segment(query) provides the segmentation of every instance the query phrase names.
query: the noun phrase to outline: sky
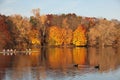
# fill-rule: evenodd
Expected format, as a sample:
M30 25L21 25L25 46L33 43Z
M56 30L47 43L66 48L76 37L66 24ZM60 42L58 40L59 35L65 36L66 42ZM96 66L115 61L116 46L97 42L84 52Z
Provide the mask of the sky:
M32 9L35 9L40 8L40 13L41 15L46 14L58 14L58 15L63 13L66 14L70 13L74 13L79 16L93 17L102 18L112 19L116 19L120 20L120 0L0 0L0 14L8 15L19 14L23 16L27 16L28 17L34 14L32 14Z

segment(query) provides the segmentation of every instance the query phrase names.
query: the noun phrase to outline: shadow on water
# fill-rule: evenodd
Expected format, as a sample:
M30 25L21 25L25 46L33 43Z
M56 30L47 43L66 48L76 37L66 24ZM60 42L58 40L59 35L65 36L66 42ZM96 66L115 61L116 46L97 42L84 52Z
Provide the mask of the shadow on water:
M76 80L78 79L73 79L76 75L81 76L87 73L91 73L91 74L95 72L101 73L102 72L108 72L111 70L117 70L115 69L119 68L120 62L120 48L114 48L110 47L100 48L91 47L87 48L81 47L68 48L62 47L43 47L45 48L37 49L31 49L39 52L34 52L30 55L4 55L0 54L0 80L17 80L15 79L22 80L44 80L50 79L53 80L57 80L61 79L68 80L68 78L73 78L71 79ZM98 70L93 67L97 65L99 65L99 69ZM75 64L79 65L79 67L74 67Z

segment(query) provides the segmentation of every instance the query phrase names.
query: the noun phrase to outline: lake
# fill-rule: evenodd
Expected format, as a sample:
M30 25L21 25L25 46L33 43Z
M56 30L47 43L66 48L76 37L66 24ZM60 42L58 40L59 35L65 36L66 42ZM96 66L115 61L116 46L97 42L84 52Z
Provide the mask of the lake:
M47 47L43 47L45 48L37 49L31 49L38 52L33 52L30 54L29 55L24 53L25 54L20 53L15 55L3 55L1 52L0 55L0 80L120 80L120 48L114 48L110 47L100 48L91 47L87 48L83 47L73 47L75 48L69 47ZM95 66L99 66L99 70L98 68L94 68ZM77 65L78 64L77 68L75 65Z

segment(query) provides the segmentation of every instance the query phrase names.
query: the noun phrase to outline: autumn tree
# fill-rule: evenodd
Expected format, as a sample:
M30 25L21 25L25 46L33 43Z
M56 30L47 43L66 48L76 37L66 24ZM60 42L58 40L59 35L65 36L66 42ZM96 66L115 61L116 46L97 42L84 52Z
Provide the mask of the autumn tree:
M97 45L102 46L109 45L113 45L116 39L117 31L116 27L115 29L115 24L112 22L104 19L100 19L99 22L100 23L97 23L95 27L91 28L90 29L88 33L88 37L90 37L88 39L89 45Z
M48 44L49 45L56 45L54 46L62 45L61 32L61 28L56 26L53 26L49 28L49 32L47 33L49 33L48 38L48 42L47 40Z
M42 40L41 41L43 46L45 46L46 42L46 38L47 32L46 33L47 29L47 26L45 24L47 17L46 15L41 15L40 17L41 25L42 23L41 30L41 34L42 32L41 36Z
M33 18L32 16L30 21L33 25L34 23L33 28L35 25L35 27L40 33L39 32L41 39L41 44L44 45L45 45L46 40L45 42L46 34L46 28L47 28L45 24L47 17L46 15L40 15L40 9L39 8L37 9L33 9L32 12L34 14Z
M48 39L48 44L53 45L58 45L56 46L61 45L65 45L63 46L68 45L70 45L72 42L72 30L70 29L69 28L68 24L66 22L67 19L64 19L62 23L62 27L54 26L53 26L49 28Z
M41 45L41 41L39 31L35 29L31 29L33 30L30 30L29 35L29 42L33 45Z
M32 27L36 27L37 28L39 21L40 20L37 20L34 16L30 16L30 22L32 26Z
M7 26L6 21L7 17L3 16L5 15L0 15L0 45L1 43L0 49L7 47L10 47L6 44L10 44L12 41L11 40L11 36L9 31L9 27Z
M73 30L74 31L79 25L80 24L81 24L82 17L81 16L77 16L77 15L73 13L74 14L70 13L68 14L66 14L67 20L68 25L69 23L69 28Z
M36 18L39 18L40 14L40 9L38 8L36 9L32 9L32 12Z
M116 40L114 41L116 45L116 46L120 46L120 21L116 20L111 20L112 23L114 23L115 27L117 30Z
M46 15L47 17L45 26L46 24L47 27L52 26L52 22L53 16L52 14L48 14Z
M77 28L73 33L73 44L76 46L83 46L87 45L86 31L85 27L82 25L78 26Z
M61 27L62 25L62 20L63 18L59 15L53 15L51 22L52 27L53 26L56 26Z
M9 23L10 23L11 20L11 23L15 26L11 26L11 34L13 34L12 37L13 37L15 41L14 41L16 46L19 48L21 47L19 46L23 46L23 45L27 47L29 44L29 37L28 39L29 32L31 29L31 27L29 23L29 19L25 17L24 18L20 15L12 15L14 16L10 16L9 19L10 20Z
M64 18L62 22L61 35L62 43L65 47L65 45L70 45L72 42L72 37L73 39L72 31L73 33L72 29L69 28L69 24L67 22L67 18Z
M32 12L34 16L31 16L30 18L30 22L33 28L37 28L35 29L40 30L41 26L40 15L40 9L38 8L36 9L32 9Z

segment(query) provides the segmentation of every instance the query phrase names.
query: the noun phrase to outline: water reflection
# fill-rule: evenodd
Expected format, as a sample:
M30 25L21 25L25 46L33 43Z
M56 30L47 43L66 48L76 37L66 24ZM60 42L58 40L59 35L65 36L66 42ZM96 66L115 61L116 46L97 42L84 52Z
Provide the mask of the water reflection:
M77 47L73 49L73 60L75 64L77 64L82 65L87 64L87 49L85 48L81 48Z
M89 56L88 58L89 60L89 64L93 66L98 65L98 63L100 67L100 71L106 71L113 70L119 67L120 63L120 52L119 54L120 51L118 47L118 49L111 47L99 48L99 49L91 47L92 48L88 48L88 52Z
M62 80L60 79L67 80L71 79L74 80L79 80L75 77L79 78L85 74L93 74L96 72L98 73L103 72L107 72L111 70L117 70L115 69L119 68L120 62L120 48L104 47L106 48L96 48L92 47L88 48L89 49L82 47L68 48L50 47L52 48L45 47L47 48L35 49L31 49L39 52L34 52L30 55L4 55L0 54L0 80ZM85 65L89 65L89 67L80 69L73 66L73 64ZM100 68L99 70L93 69L90 68L99 64Z
M49 48L47 52L48 56L47 54L48 58L48 63L51 68L64 68L64 66L71 64L72 64L72 49L68 48Z
M12 57L10 56L5 56L0 54L0 80L2 80L3 76L4 78L6 74L5 75L6 71L6 68L11 66L10 65L10 64L12 60Z

